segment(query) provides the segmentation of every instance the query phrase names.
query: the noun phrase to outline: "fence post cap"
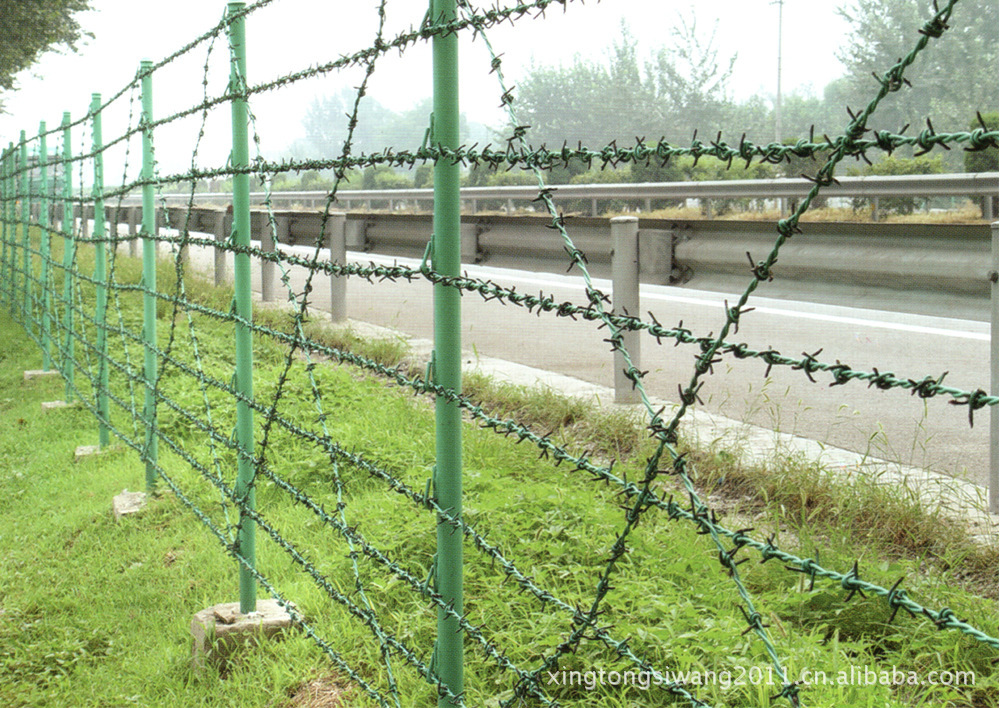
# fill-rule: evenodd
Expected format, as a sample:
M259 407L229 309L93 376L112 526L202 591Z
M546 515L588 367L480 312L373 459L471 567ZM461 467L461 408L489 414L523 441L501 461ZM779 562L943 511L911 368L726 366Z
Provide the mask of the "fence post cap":
M634 216L623 215L610 218L611 223L621 223L638 222L638 217Z

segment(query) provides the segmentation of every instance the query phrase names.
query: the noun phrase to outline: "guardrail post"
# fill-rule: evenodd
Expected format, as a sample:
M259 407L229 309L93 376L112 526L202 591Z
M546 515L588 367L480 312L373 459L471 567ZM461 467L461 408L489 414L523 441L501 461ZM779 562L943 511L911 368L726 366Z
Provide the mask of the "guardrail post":
M62 121L63 135L63 160L62 227L64 248L63 253L63 279L64 320L63 325L66 337L63 358L63 374L66 384L66 390L64 400L68 403L72 401L74 385L74 353L75 341L74 332L73 293L75 266L76 242L73 236L75 221L72 201L72 178L71 113L64 112Z
M1000 222L993 222L992 227L992 263L994 268L991 279L991 395L995 396L1000 395L1000 348L1000 289L998 287L998 273L996 269L1000 266L1000 248L998 248L998 229ZM989 510L993 514L1000 514L1000 415L999 406L991 406L990 475L988 489Z
M143 267L143 319L145 398L143 415L146 423L146 434L143 454L147 492L152 493L156 488L158 453L158 441L155 392L158 378L156 348L157 344L156 251L157 211L154 204L154 163L152 137L153 109L152 82L152 61L144 60L140 63L142 116L142 225L143 247L142 251Z
M463 567L463 533L442 517L437 521L437 543L435 587L444 605L438 608L435 672L442 685L455 695L463 694L464 672L464 635L457 618L464 614ZM461 267L459 164L441 159L434 165L433 270L442 276L459 276ZM441 508L455 519L462 515L462 447L461 412L456 404L439 395L436 399L436 463L433 482L434 497ZM437 35L432 40L433 70L433 143L440 148L457 149L459 145L458 77L459 73L457 34ZM434 286L434 337L433 380L437 386L461 393L461 301L458 289L436 282ZM431 17L442 23L455 20L457 0L432 0ZM438 708L454 705L453 700L439 693Z
M326 229L327 245L330 255L330 262L342 265L347 265L346 230L346 212L330 212L327 218ZM347 283L347 277L331 274L331 301L330 310L332 322L341 322L347 319L346 295Z
M639 316L639 264L638 241L638 218L630 216L620 216L611 219L613 307L614 312L619 315ZM622 352L617 350L614 353L614 376L615 402L619 404L627 404L639 402L639 398L632 382L626 375L626 362ZM640 337L637 331L622 332L623 344L627 350L634 367L640 368Z
M22 206L21 213L23 253L23 263L24 295L22 311L24 326L30 330L32 262L29 225L30 221L31 199L31 191L30 174L28 168L28 150L26 133L23 129L20 133L21 201Z
M103 193L104 186L103 167L103 145L101 111L102 103L101 94L94 93L91 103L94 162L94 181L93 185L94 215L93 236L95 247L96 315L97 339L96 343L99 366L97 388L97 403L99 426L99 447L106 448L110 441L109 427L108 366L107 321L107 275L105 231L105 209Z
M231 107L233 140L232 165L236 173L233 178L234 259L236 372L235 387L238 393L236 439L238 447L238 472L234 493L241 512L236 550L250 568L240 564L239 573L240 613L247 614L256 610L256 580L250 569L255 567L255 522L246 512L255 510L255 494L253 483L255 477L253 411L249 404L253 397L252 372L252 335L249 325L252 319L251 272L249 253L251 229L249 187L248 109L245 97L246 84L246 50L244 2L240 0L228 3L228 13L232 19L228 29L232 56L229 91Z
M139 232L141 227L141 222L142 208L133 207L129 207L128 226L129 238L129 255L134 258L138 257Z
M215 241L219 244L224 244L230 237L232 225L226 210L216 212L214 228L214 235ZM226 279L226 250L220 246L216 246L213 251L214 259L214 282L216 286L222 286Z
M271 231L270 224L266 222L262 224L260 238L262 251L272 254L276 252L275 234L278 242L287 242L290 234L290 216L277 216L275 220L275 232ZM274 283L275 279L275 262L266 258L261 258L261 295L264 302L274 301L275 293Z
M52 305L50 292L51 266L51 246L50 215L48 192L48 165L47 130L46 121L41 121L39 125L39 216L41 267L42 319L41 332L43 363L43 371L49 371L52 365L51 320L51 309Z

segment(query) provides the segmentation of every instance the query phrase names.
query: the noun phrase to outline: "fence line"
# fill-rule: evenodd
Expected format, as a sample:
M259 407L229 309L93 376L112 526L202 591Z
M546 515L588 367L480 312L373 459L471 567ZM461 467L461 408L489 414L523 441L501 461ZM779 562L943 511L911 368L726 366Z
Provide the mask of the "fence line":
M771 633L738 568L751 550L764 562L777 559L791 571L835 581L851 596L868 592L884 598L893 619L900 609L997 649L998 639L955 616L947 607L934 611L908 596L900 581L888 588L863 580L857 563L841 572L781 550L775 538L755 539L749 529L728 530L694 488L691 462L677 448L677 428L722 355L759 358L768 365L831 374L834 385L860 379L879 389L902 388L923 398L944 394L969 413L999 403L996 394L945 387L940 376L905 378L818 360L818 353L795 358L729 341L755 290L771 280L781 246L799 232L799 219L817 195L835 186L834 167L843 159L912 144L928 150L955 144L974 149L997 147L998 131L865 136L867 120L886 96L905 85L904 73L920 52L947 31L956 0L937 10L911 51L879 77L879 92L835 140L802 139L796 146L704 143L683 147L661 144L608 151L532 149L516 116L500 58L485 35L492 26L569 0L545 0L480 10L461 0L435 0L421 26L386 41L384 0L376 39L367 50L253 86L246 75L244 19L267 3L230 2L219 25L159 63L143 61L133 82L105 101L96 93L85 120L62 119L63 156L50 156L45 124L31 141L24 134L2 154L0 298L45 353L44 366L61 370L71 395L96 414L100 447L107 447L112 434L140 454L150 492L161 481L195 514L237 562L241 613L254 611L257 583L278 600L342 672L379 706L402 705L396 674L403 665L419 673L437 693L439 705L467 705L463 658L465 641L515 681L505 707L529 699L556 706L542 678L586 642L658 678L661 689L698 707L707 704L600 622L616 572L640 520L654 508L708 536L740 599L743 618L781 679L778 696L797 707L801 687L787 675ZM636 317L592 284L585 253L576 246L542 174L545 168L568 161L613 163L709 154L726 159L778 161L791 154L823 156L825 163L791 216L777 222L777 240L763 260L750 260L751 281L716 335L703 336ZM546 313L598 323L609 330L609 343L644 409L657 446L639 480L629 481L605 464L572 453L517 421L494 418L462 393L458 302L463 291ZM462 411L484 426L538 446L542 454L623 492L626 516L585 606L576 606L535 582L526 570L462 517ZM531 168L539 181L535 193L585 284L588 305L574 306L461 275L458 172L461 161L493 167ZM314 275L429 281L435 290L435 349L427 376L413 376L311 338L305 326ZM435 166L435 233L419 269L321 261L347 168L432 161ZM387 465L338 445L331 433L316 370L321 356L353 364L436 400L436 465L423 494ZM250 99L267 91L351 65L363 68L342 155L318 161L272 163L263 159ZM360 103L378 60L390 49L404 50L420 39L433 41L435 114L427 146L356 157L350 151ZM509 658L495 631L473 624L463 611L464 541L567 623L555 646L527 664ZM250 180L318 166L335 172L311 258L250 247ZM430 575L425 581L348 523L340 464L358 469L436 517L438 543ZM367 628L380 651L385 680L376 681L329 638L323 638L257 564L255 530L260 529L327 597ZM501 98L511 118L511 137L504 151L464 149L457 132L457 36L470 30L488 44ZM288 495L349 548L356 594L347 595L255 506L256 487L262 479ZM435 608L438 639L429 658L387 628L367 595L359 560L380 567ZM701 353L675 413L667 420L646 395L635 344L643 330L655 339L696 345ZM153 117L152 82L158 69L207 42L202 100L162 119ZM236 264L235 298L229 311L188 291L184 253L194 244L232 253ZM281 446L291 441L316 450L328 460L337 498L336 512L331 513L280 472ZM197 183L208 175L233 177L231 233L226 239L197 239L190 230ZM275 264L294 310L284 331L254 320L250 293L250 258ZM158 176L154 159L156 129L190 115L202 121L188 173ZM142 188L142 276L133 277L117 252L137 236L106 228L106 199L121 208L130 189ZM196 160L210 109L230 104L233 150L227 165L201 169ZM142 136L142 170L138 180L128 181L128 152L122 187L104 190L103 158L109 148L123 143L127 151L132 135ZM264 396L252 388L254 338L284 347L279 376ZM237 346L233 363L200 354L197 329L231 325ZM206 507L206 493L168 469L157 448L160 441L219 497L217 512ZM130 118L125 133L103 142L101 113L129 94ZM209 68L216 39L227 41L228 84L217 96L209 92ZM62 168L61 224L50 223L48 167ZM190 186L183 220L172 219L162 189L178 182ZM92 195L72 197L71 168L93 162ZM288 388L302 371L314 411L297 410ZM74 231L73 207L94 203L93 234ZM199 431L208 449L192 452L167 418ZM197 381L200 400L193 405L171 392L175 377ZM73 157L70 147L73 127L90 127L92 148ZM170 246L173 272L157 282L156 245ZM263 197L272 245L279 240L272 192ZM28 146L37 144L41 195L32 188ZM292 289L287 269L292 266L310 271L302 293ZM661 495L661 481L675 476L684 501ZM143 325L137 333L128 303L142 299ZM166 334L156 332L159 306L172 310ZM158 234L157 208L179 235ZM135 128L131 117L135 89L141 93L141 115ZM80 257L93 251L94 275L81 271ZM51 238L63 240L63 262L52 258ZM133 364L130 351L143 349L143 366ZM143 406L136 403L136 385L144 390ZM623 241L635 226L622 222ZM219 400L235 405L235 417Z

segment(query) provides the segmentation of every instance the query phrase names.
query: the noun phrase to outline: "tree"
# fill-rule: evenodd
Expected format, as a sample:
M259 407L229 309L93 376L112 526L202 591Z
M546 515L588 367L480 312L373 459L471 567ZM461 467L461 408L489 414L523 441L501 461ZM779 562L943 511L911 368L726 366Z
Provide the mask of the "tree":
M353 155L378 153L389 147L397 151L415 151L422 145L429 126L433 100L427 98L405 111L395 112L371 97L364 97L359 105L357 126L353 132L351 150ZM305 136L294 141L288 148L288 153L295 159L327 158L338 157L342 154L348 131L348 117L353 111L357 91L346 88L335 94L318 97L313 100L302 119ZM465 144L488 142L488 130L479 123L469 122L463 113L460 119L460 133ZM415 181L422 186L431 186L433 177L418 163L416 171L404 178L408 186ZM391 184L388 188L402 187L402 181L387 177L384 169L377 172L380 183ZM373 171L370 176L361 177L369 182L375 178Z
M998 26L1000 14L996 0L966 0L956 6L949 22L950 28L938 39L932 39L905 74L912 86L904 85L882 102L869 123L870 128L898 131L907 123L917 130L924 129L927 117L939 131L962 130L978 109L984 112L996 110L998 102ZM837 55L847 70L843 96L854 109L864 108L879 88L871 73L881 76L913 48L920 36L917 32L935 11L930 0L853 0L839 12L854 28L851 40ZM953 151L949 157L953 167L960 169L960 151Z
M565 142L575 146L579 141L593 148L615 141L620 145L631 143L638 137L656 141L663 137L675 143L690 141L695 128L701 136L713 135L723 127L731 105L726 89L736 56L720 61L714 30L707 38L701 35L694 20L679 17L669 36L669 44L644 61L638 55L637 44L626 25L622 25L620 37L609 49L603 62L577 55L569 66L552 67L532 65L518 85L515 107L520 123L532 126L527 136L531 144L558 148ZM586 165L570 163L569 168L553 171L553 181L568 181L586 170ZM656 177L657 167L652 165L636 171L652 179Z
M689 135L697 128L703 135L716 132L724 127L720 118L731 103L728 93L728 84L737 58L735 54L721 60L715 42L718 19L706 41L699 33L693 10L690 18L686 19L680 14L671 30L669 46L662 47L646 68L658 108L657 113L675 128Z
M44 52L62 45L74 52L80 40L93 36L83 30L74 17L76 13L89 9L90 0L0 0L0 89L11 92L16 87L15 75L34 64Z

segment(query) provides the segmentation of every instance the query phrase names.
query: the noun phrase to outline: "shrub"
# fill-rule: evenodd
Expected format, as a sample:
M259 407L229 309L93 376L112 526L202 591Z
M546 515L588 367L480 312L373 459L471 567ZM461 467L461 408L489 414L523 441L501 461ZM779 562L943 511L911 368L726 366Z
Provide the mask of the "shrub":
M909 158L890 155L860 170L856 168L849 169L847 174L858 175L907 175L940 174L946 171L942 156L938 155L933 157L927 155ZM893 197L879 199L879 212L885 214L911 214L916 210L918 203L925 204L927 200L917 197ZM856 211L870 205L870 200L862 198L854 198L851 205Z

